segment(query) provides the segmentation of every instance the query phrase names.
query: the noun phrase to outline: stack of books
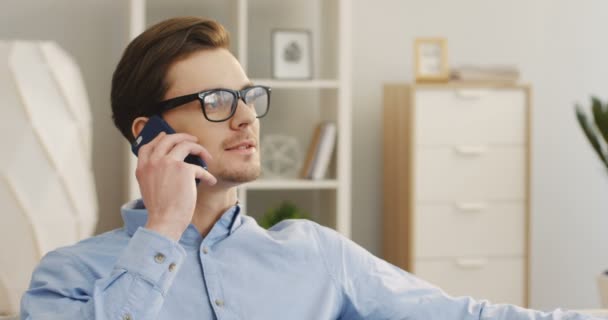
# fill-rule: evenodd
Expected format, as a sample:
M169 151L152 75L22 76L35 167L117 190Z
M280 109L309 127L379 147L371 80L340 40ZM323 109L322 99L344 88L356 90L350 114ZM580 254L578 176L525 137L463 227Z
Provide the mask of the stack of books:
M467 66L463 66L452 69L450 77L452 81L475 82L492 82L510 84L516 83L519 78L519 70L513 66L475 66L469 65Z
M337 131L336 124L330 121L326 121L318 124L315 129L311 142L309 146L305 161L300 173L300 178L316 180L324 179L327 173L332 154L335 147Z

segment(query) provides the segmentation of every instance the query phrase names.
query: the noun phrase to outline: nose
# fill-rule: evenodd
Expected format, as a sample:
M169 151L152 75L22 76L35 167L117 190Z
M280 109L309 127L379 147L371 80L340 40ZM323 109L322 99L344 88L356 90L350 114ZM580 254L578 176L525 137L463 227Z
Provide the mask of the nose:
M254 108L247 105L242 99L238 99L238 103L234 114L230 121L231 128L234 130L240 130L246 128L258 119Z

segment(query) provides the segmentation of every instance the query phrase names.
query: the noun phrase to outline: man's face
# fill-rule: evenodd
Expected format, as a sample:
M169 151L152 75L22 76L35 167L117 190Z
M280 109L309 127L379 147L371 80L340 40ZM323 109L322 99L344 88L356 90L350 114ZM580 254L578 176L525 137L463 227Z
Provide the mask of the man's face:
M243 100L239 100L235 113L231 118L223 122L209 122L202 113L200 102L197 100L163 113L163 118L178 132L185 132L198 137L198 142L210 152L213 158L208 164L209 172L218 179L218 185L234 185L254 180L260 175L260 158L258 150L259 142L259 120L252 109L245 107ZM175 63L169 68L167 75L167 81L169 88L164 99L168 99L211 89L223 88L236 90L240 90L251 85L241 66L231 53L225 49L212 49L195 52L186 58ZM244 149L235 147L246 142L251 142L254 146Z

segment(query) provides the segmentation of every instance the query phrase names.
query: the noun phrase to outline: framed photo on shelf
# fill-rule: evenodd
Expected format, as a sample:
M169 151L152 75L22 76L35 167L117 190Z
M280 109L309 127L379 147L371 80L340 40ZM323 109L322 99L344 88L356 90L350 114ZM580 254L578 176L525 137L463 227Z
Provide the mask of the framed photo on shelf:
M416 38L414 45L414 58L415 76L416 82L447 82L449 79L449 68L447 58L447 41L443 38Z
M272 31L272 78L279 79L304 80L313 78L312 73L313 67L311 42L311 32L307 30L296 30L278 29Z

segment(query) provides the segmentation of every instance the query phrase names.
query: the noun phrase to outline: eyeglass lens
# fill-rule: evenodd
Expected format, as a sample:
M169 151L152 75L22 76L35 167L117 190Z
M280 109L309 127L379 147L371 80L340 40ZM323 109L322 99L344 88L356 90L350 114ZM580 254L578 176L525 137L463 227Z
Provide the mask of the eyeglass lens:
M207 119L214 121L220 121L228 119L232 115L233 109L238 105L235 103L236 95L232 92L224 90L217 90L204 96L203 101L203 106ZM254 110L257 117L262 116L267 112L269 101L268 93L263 87L253 87L246 91L244 99L246 105Z

